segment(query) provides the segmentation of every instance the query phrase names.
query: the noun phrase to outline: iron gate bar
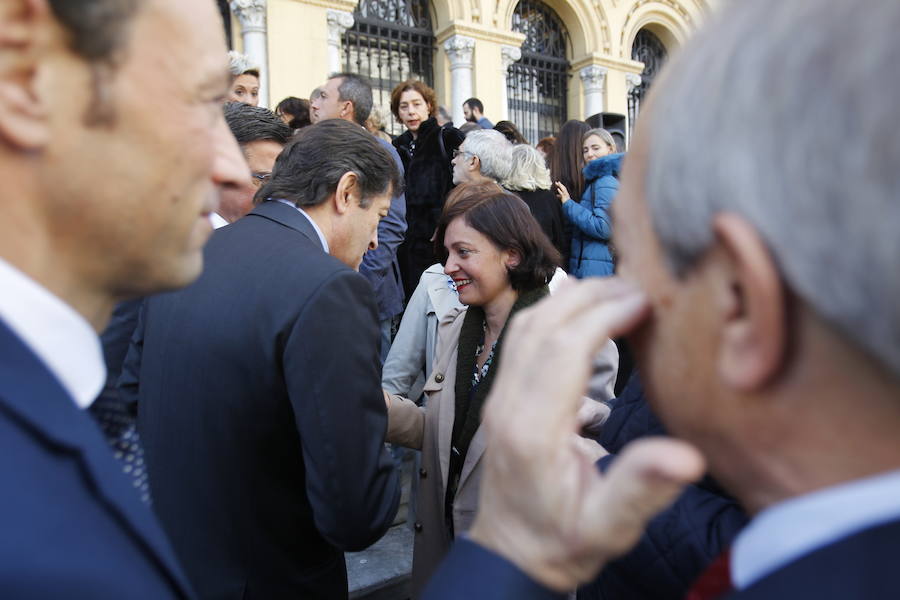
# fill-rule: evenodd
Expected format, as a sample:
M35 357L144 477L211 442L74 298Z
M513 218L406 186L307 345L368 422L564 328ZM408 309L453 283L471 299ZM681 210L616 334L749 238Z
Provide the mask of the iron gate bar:
M568 34L561 20L552 9L539 0L521 0L516 7L512 21L512 30L525 34L521 59L511 66L507 77L508 105L511 120L518 126L524 137L534 144L541 138L556 134L567 118L567 91L570 65L566 57Z
M366 76L372 85L375 104L387 110L390 103L390 94L394 87L407 79L416 78L433 87L433 59L435 43L428 8L428 0L361 0L354 13L354 26L344 33L342 46L343 60L346 71ZM385 125L388 131L396 135L403 132L402 124L394 120L392 114Z
M634 88L630 93L628 99L628 108L629 130L633 131L636 120L640 112L640 104L667 58L667 52L664 46L657 36L647 29L641 29L636 36L632 48L632 59L644 63L644 70L641 75L641 85Z

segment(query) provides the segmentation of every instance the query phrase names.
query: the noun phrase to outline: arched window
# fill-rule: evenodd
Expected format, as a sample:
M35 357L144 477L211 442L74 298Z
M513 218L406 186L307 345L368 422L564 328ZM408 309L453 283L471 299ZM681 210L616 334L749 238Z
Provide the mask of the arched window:
M344 67L346 71L363 75L369 79L373 87L374 104L389 112L390 94L395 86L410 78L419 79L433 87L433 58L435 41L433 35L427 0L360 0L354 14L354 26L344 33L342 47ZM402 133L403 127L392 118L385 124L388 131L397 134Z
M656 35L647 29L641 29L636 35L632 49L632 59L644 63L644 70L641 75L641 85L634 88L628 98L629 120L629 125L632 129L640 110L640 104L667 58L666 48Z
M568 34L561 20L553 10L538 0L521 0L513 13L512 30L525 34L521 59L510 67L507 79L509 117L532 144L544 137L556 134L567 118L567 89L569 66L566 56Z

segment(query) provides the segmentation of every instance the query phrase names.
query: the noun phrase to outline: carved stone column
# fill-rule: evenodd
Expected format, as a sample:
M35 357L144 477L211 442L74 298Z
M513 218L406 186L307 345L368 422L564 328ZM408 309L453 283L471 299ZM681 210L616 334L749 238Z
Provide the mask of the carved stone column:
M603 112L605 107L604 95L605 81L608 69L597 65L590 65L579 70L583 88L584 108L584 118Z
M457 127L465 121L462 104L472 96L472 83L473 53L476 41L472 38L460 35L454 35L445 41L443 46L450 62L451 80L451 109L454 123Z
M507 81L509 67L514 63L521 59L521 52L520 47L503 45L501 49L501 120L509 120L509 103Z
M329 9L327 13L328 53L329 67L329 74L340 72L343 70L341 64L341 51L342 37L345 31L354 25L353 13Z
M231 0L230 7L240 23L241 27L244 54L248 56L254 64L259 65L260 75L260 82L259 101L261 106L268 107L269 101L267 42L267 31L266 20L267 4L266 0Z
M628 73L625 75L627 92L630 96L634 89L638 87L642 84L642 80L641 76L634 73Z

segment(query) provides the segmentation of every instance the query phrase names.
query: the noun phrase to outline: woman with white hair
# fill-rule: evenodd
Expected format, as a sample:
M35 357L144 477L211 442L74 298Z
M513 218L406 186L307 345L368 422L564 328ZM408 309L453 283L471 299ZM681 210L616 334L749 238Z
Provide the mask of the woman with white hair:
M513 147L511 152L512 166L510 175L502 184L504 188L515 193L526 203L546 235L561 254L566 255L566 247L561 204L551 189L552 185L549 170L546 166L545 160L538 150L528 145L522 144Z

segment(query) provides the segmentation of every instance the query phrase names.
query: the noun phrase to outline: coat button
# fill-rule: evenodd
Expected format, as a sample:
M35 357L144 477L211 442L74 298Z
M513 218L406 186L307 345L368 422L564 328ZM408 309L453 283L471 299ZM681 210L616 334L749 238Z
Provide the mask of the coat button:
M419 476L424 479L425 478L427 477L427 472L424 468L420 468L419 471Z
M414 526L414 530L417 532L421 532L423 528L422 524L419 522L415 522Z
M441 373L436 373L434 377L435 382L437 383L441 383L443 382L445 378L443 374Z

